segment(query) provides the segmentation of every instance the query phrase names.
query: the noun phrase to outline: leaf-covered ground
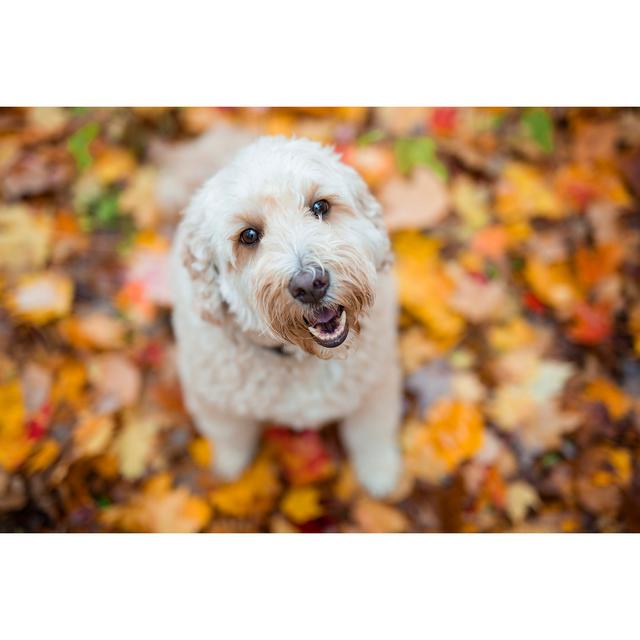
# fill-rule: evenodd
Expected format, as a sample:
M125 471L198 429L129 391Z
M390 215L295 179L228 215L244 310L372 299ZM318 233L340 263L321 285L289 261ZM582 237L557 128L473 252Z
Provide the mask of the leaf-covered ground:
M639 531L640 520L640 112L628 109L204 109L0 109L0 531L345 531ZM406 397L402 441L407 470L397 494L387 501L374 501L359 489L333 428L296 434L277 424L267 428L257 460L240 481L225 486L207 469L214 452L196 433L183 407L175 369L165 262L177 216L156 199L156 149L195 137L220 121L269 133L294 133L331 143L361 172L383 204L394 243L401 306L400 339Z

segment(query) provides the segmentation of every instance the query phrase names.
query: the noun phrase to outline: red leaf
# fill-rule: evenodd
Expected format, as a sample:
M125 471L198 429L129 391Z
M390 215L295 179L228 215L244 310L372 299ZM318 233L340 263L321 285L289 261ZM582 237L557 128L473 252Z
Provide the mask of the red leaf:
M569 336L576 342L589 345L598 344L610 336L612 332L612 324L611 315L609 309L602 307L581 303L576 308L573 324L568 333Z

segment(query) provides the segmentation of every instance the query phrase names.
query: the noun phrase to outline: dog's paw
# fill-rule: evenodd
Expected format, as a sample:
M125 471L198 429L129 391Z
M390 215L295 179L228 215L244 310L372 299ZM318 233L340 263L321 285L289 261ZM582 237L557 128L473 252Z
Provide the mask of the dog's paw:
M213 465L213 473L224 481L232 481L238 479L249 465L253 457L253 450L229 449L222 450L218 449L215 453Z
M398 485L403 467L400 451L395 447L386 447L386 448L359 456L354 460L356 473L360 482L370 495L377 498L388 497Z

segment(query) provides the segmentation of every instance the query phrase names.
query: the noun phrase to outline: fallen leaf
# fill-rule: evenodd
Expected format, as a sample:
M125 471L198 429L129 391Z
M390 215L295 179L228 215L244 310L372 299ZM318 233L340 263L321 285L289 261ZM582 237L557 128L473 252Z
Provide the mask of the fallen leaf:
M271 427L265 433L265 440L274 452L276 458L282 466L289 482L296 486L309 483L322 481L332 477L336 471L334 462L326 448L319 433L313 430L298 433L282 428Z
M140 371L127 357L119 353L109 353L91 358L89 366L89 380L95 389L97 397L96 403L102 412L116 411L123 407L130 406L136 402L140 394L142 381Z
M153 416L129 412L125 415L124 426L113 442L111 449L118 460L119 473L128 480L134 480L140 478L146 471L152 455L157 444L157 436L161 426Z
M73 283L67 276L52 272L42 272L23 276L18 281L17 285L6 293L4 302L10 312L23 321L40 325L65 316L70 312L73 298Z
M433 227L442 221L448 214L450 205L447 191L441 179L431 170L424 168L417 168L413 173L410 179L398 177L388 181L379 193L379 199L382 204L386 226L391 232L405 229L424 229Z
M506 509L511 521L515 524L519 524L525 520L530 509L534 509L539 506L541 501L539 496L535 489L529 484L523 481L517 481L507 486L506 499Z
M108 507L101 512L100 519L108 527L118 530L153 533L191 533L201 530L211 518L211 509L203 498L190 494L185 487L171 488L171 475L164 473L156 476L147 481L142 493L136 494L125 504Z
M373 533L397 533L407 531L410 525L405 515L398 509L365 496L357 499L352 508L352 516L355 521L364 532Z
M245 517L251 515L259 515L269 512L275 503L280 492L281 488L274 463L266 456L260 456L240 479L212 491L211 496L211 502L215 508L226 514L237 517Z
M73 434L74 452L77 457L88 457L97 455L103 453L107 448L111 440L115 429L115 425L113 417L109 415L84 415L74 429Z
M283 498L281 504L281 510L292 522L299 524L313 520L321 516L325 512L320 502L320 494L317 488L308 486L306 487L296 487L287 492Z
M619 420L627 414L632 409L632 401L622 390L610 381L604 378L596 378L587 384L584 394L585 399L594 402L599 402L605 405L610 416L615 420Z
M27 270L36 270L44 267L51 250L52 232L51 217L43 213L37 214L24 205L8 205L0 208L0 268L12 272L19 272Z
M434 404L429 410L424 422L409 422L403 434L403 443L407 456L407 463L411 471L418 477L434 483L455 469L458 465L481 449L483 441L484 429L482 414L476 405L460 401L443 398Z
M496 188L496 212L504 222L515 222L528 219L535 216L551 218L559 218L567 214L562 202L556 195L550 183L540 171L533 167L522 163L509 162L504 167L499 181Z

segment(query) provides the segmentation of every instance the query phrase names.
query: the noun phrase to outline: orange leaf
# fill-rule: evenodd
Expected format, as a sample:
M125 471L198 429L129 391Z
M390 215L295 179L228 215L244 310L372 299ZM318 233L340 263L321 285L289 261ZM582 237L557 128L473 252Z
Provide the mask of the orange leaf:
M618 420L625 416L632 408L632 403L629 397L620 390L615 384L604 378L597 378L589 383L585 390L584 397L588 400L595 402L600 402L605 405L610 415L614 420Z
M405 515L399 510L391 506L364 496L356 501L353 507L352 514L354 519L363 531L371 533L393 533L402 532L408 530L411 525Z
M261 515L271 510L280 492L280 486L275 465L267 456L261 455L240 479L214 490L211 495L211 503L223 513L237 517L243 517Z
M580 303L575 307L574 312L573 323L567 334L576 342L589 345L600 343L611 336L613 327L612 323L611 312L608 308L602 306L590 305L586 303Z

